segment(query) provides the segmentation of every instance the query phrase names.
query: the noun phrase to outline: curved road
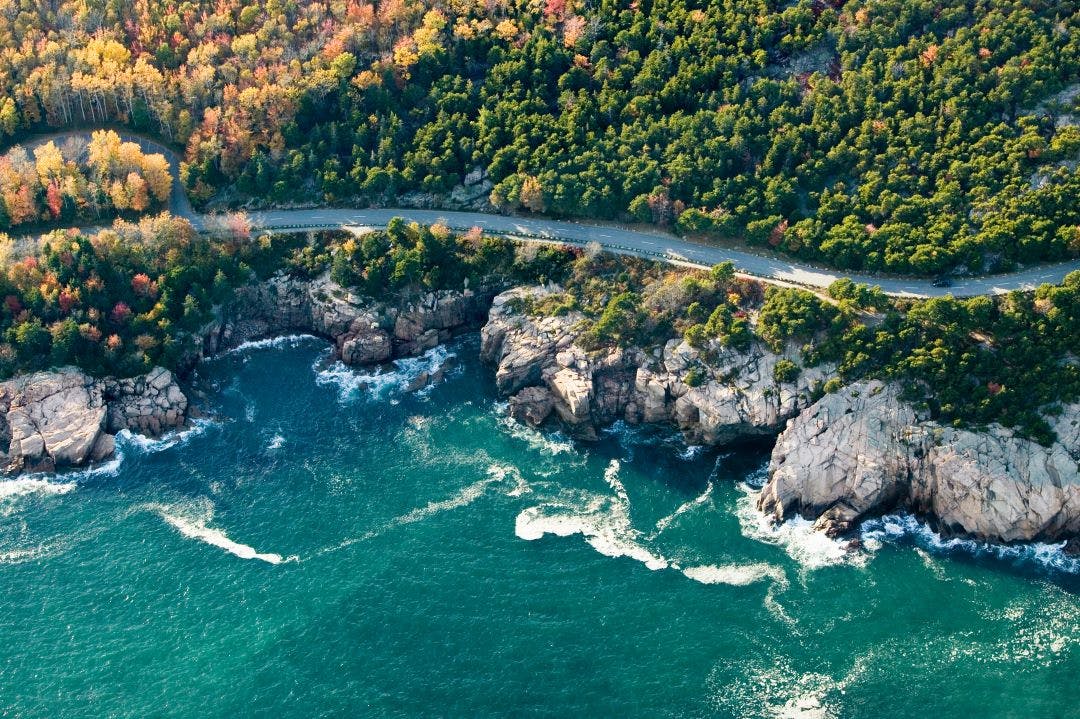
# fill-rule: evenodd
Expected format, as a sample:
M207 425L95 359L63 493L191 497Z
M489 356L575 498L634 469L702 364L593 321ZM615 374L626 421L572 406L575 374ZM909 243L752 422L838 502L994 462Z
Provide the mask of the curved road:
M481 213L398 208L384 209L338 209L327 208L259 211L246 213L252 228L288 232L351 227L383 228L395 216L429 225L441 221L453 229L464 230L477 226L490 233L526 240L586 245L595 242L608 251L654 259L674 264L707 267L726 261L732 262L741 274L775 283L824 288L836 280L845 277L859 283L878 286L887 294L900 297L969 296L1002 294L1014 290L1031 290L1043 283L1060 284L1068 273L1080 269L1080 260L1044 266L1031 267L1015 273L969 278L958 278L950 287L934 287L930 280L839 273L810 265L736 249L701 244L660 232L647 232L614 225L569 222ZM187 218L197 230L211 230L221 226L220 216L195 213L179 178L179 161L173 151L150 138L118 130L123 140L137 142L146 151L162 153L169 161L173 178L173 190L169 209L175 215ZM89 138L90 130L77 130L40 136L23 143L29 147L51 139L61 141L69 137Z
M900 297L969 296L1002 294L1014 290L1031 290L1043 283L1060 284L1069 272L1080 269L1080 260L1048 266L1034 267L1010 274L958 279L949 288L934 287L930 280L841 273L741 250L701 244L659 232L645 232L612 225L590 224L498 215L483 213L412 209L327 209L259 211L247 214L252 227L280 231L301 231L318 228L363 227L383 228L394 216L428 225L441 220L451 228L464 230L477 225L488 232L528 240L561 242L582 245L594 242L609 251L699 267L707 267L730 260L740 273L767 281L826 289L836 279L845 277L859 283L878 286L887 294ZM208 228L208 216L197 215L189 219L200 229Z

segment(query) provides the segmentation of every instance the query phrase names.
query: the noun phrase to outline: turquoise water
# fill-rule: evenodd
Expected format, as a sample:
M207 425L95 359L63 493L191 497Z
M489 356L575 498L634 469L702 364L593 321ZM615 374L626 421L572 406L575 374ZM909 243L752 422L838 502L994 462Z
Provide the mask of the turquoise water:
M510 424L501 417L487 370L478 365L473 339L376 378L326 365L324 345L306 338L248 348L200 366L197 380L215 417L180 438L154 443L121 440L122 461L73 477L0 482L0 714L21 717L447 716L754 717L1076 717L1080 700L1080 582L1054 547L1024 548L1005 555L970 545L947 546L903 516L886 519L864 532L868 551L851 554L796 523L770 529L753 512L754 489L768 457L760 450L721 453L686 449L671 437L620 427L586 447ZM458 359L446 382L414 395L401 387L421 366L441 363L450 353Z

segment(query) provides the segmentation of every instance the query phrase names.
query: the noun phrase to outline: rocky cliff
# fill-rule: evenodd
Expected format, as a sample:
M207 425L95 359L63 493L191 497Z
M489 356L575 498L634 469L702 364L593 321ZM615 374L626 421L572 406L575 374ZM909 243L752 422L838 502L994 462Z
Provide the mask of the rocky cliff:
M738 349L717 344L697 350L676 337L650 352L636 347L586 352L573 343L582 332L582 315L573 312L557 317L532 317L519 311L523 305L540 300L555 289L530 287L511 290L495 297L482 335L481 358L496 367L497 390L509 397L510 412L517 418L537 426L554 414L578 436L593 437L597 426L621 419L633 423L671 423L680 429L690 444L724 444L747 439L776 436L786 421L810 404L816 391L832 374L833 367L802 368L790 381L776 379L776 366L783 359L799 364L799 351L794 346L776 354L757 341Z
M115 433L125 429L153 436L185 424L188 400L169 371L158 367L142 377L123 379L95 379L74 368L67 367L55 371L35 373L0 383L0 473L11 474L76 467L107 458L115 452Z
M944 427L920 416L900 398L897 387L879 382L860 382L825 397L796 417L779 437L771 459L768 481L759 500L759 508L780 518L796 513L817 518L818 527L833 534L844 532L863 516L901 506L934 519L941 531L999 541L1058 540L1080 535L1080 405L1069 406L1055 419L1058 441L1046 448L998 425L975 431Z
M268 280L238 290L235 301L223 311L222 319L207 328L202 354L209 355L248 340L293 332L310 333L333 341L339 358L347 364L361 365L385 362L397 357L417 355L449 339L455 334L481 325L491 296L465 290L431 292L395 303L367 300L334 283L327 275L310 281L279 274Z
M834 376L834 367L799 368L797 375L775 371L781 360L800 363L800 352L792 346L777 354L756 341L741 349L716 346L696 350L677 338L652 351L633 348L586 352L574 344L582 331L583 315L571 313L556 317L532 317L521 310L558 289L529 287L512 290L495 297L482 337L481 357L496 368L497 390L509 398L509 413L534 426L557 417L576 437L595 438L597 426L615 420L670 424L680 429L689 443L715 445L778 435L758 508L780 519L797 513L816 519L819 529L841 535L866 515L903 507L933 520L941 531L998 541L1056 540L1080 535L1080 405L1069 406L1054 421L1058 442L1045 448L999 426L976 431L941 426L920 415L902 399L899 387L874 381L852 384L830 395L821 392L825 382Z
M204 328L202 341L180 366L190 367L200 358L252 339L294 332L311 333L333 341L339 359L348 364L372 364L421 353L451 338L455 333L479 326L485 316L490 295L465 291L432 292L395 303L367 301L334 284L326 275L311 282L281 275L238 290L235 301L221 311L221 318ZM124 429L154 437L185 424L189 401L170 372L159 367L142 377L94 379L73 367L15 378L0 384L0 473L11 474L76 467L107 458L115 452L115 434Z

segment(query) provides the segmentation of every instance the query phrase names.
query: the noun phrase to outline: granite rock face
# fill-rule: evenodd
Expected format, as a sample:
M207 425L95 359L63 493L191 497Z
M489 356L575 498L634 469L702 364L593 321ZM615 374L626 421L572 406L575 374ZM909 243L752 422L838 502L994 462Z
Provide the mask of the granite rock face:
M651 353L636 347L586 352L574 344L581 331L582 315L573 312L557 317L531 317L518 311L523 305L540 300L559 289L527 287L504 292L495 298L482 334L481 358L496 367L496 386L501 393L511 397L511 407L518 406L513 397L532 387L544 387L552 398L551 411L543 412L546 403L533 407L526 420L537 425L554 413L576 436L592 437L597 426L617 421L675 424L691 444L724 444L750 438L776 436L786 421L810 404L815 389L831 376L831 367L804 368L792 382L777 382L773 372L780 359L798 360L798 350L793 347L777 355L756 341L741 349L715 345L699 351L677 338ZM686 382L695 373L694 387Z
M159 368L142 377L118 380L112 378L97 380L74 368L67 368L21 376L0 384L0 473L11 474L76 467L107 458L115 452L115 432L126 429L155 437L169 428L182 426L186 420L187 398L167 370Z
M326 274L314 280L305 280L278 274L268 280L240 289L233 303L227 308L222 321L207 329L202 354L210 355L249 340L290 333L309 333L334 341L337 358L349 365L378 364L395 358L418 355L460 332L480 325L487 308L487 296L469 290L432 292L397 303L376 302L357 295L335 283Z
M779 437L770 464L768 481L759 500L759 508L779 519L796 513L816 518L819 527L835 535L847 530L861 517L901 506L931 518L943 532L999 541L1057 540L1080 535L1080 405L1069 406L1057 419L1058 441L1046 448L998 425L975 431L944 427L919 416L900 398L898 387L877 382L860 382L824 397L793 420Z
M942 426L919 414L902 399L899 386L875 381L860 382L823 395L824 383L835 376L834 366L802 367L790 381L778 381L777 365L784 359L799 365L801 352L794 345L776 353L757 341L737 349L713 344L697 350L676 337L651 352L635 347L586 352L574 343L582 331L583 316L573 312L557 317L533 317L522 311L560 289L525 286L496 296L482 332L481 358L495 367L497 389L508 398L511 416L535 426L555 419L579 438L595 438L597 426L617 420L677 426L690 444L718 445L778 435L758 508L778 519L798 514L816 519L817 528L836 536L849 530L864 516L901 507L927 517L942 531L996 541L1057 540L1080 536L1080 405L1069 406L1052 422L1059 441L1046 448L999 426L973 431Z

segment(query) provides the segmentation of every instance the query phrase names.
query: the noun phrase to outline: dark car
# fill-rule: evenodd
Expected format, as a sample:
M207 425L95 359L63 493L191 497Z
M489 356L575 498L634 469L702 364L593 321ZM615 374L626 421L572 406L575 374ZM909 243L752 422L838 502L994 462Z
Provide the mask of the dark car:
M931 283L933 287L940 288L944 288L952 286L952 280L947 277L939 277L934 279Z

